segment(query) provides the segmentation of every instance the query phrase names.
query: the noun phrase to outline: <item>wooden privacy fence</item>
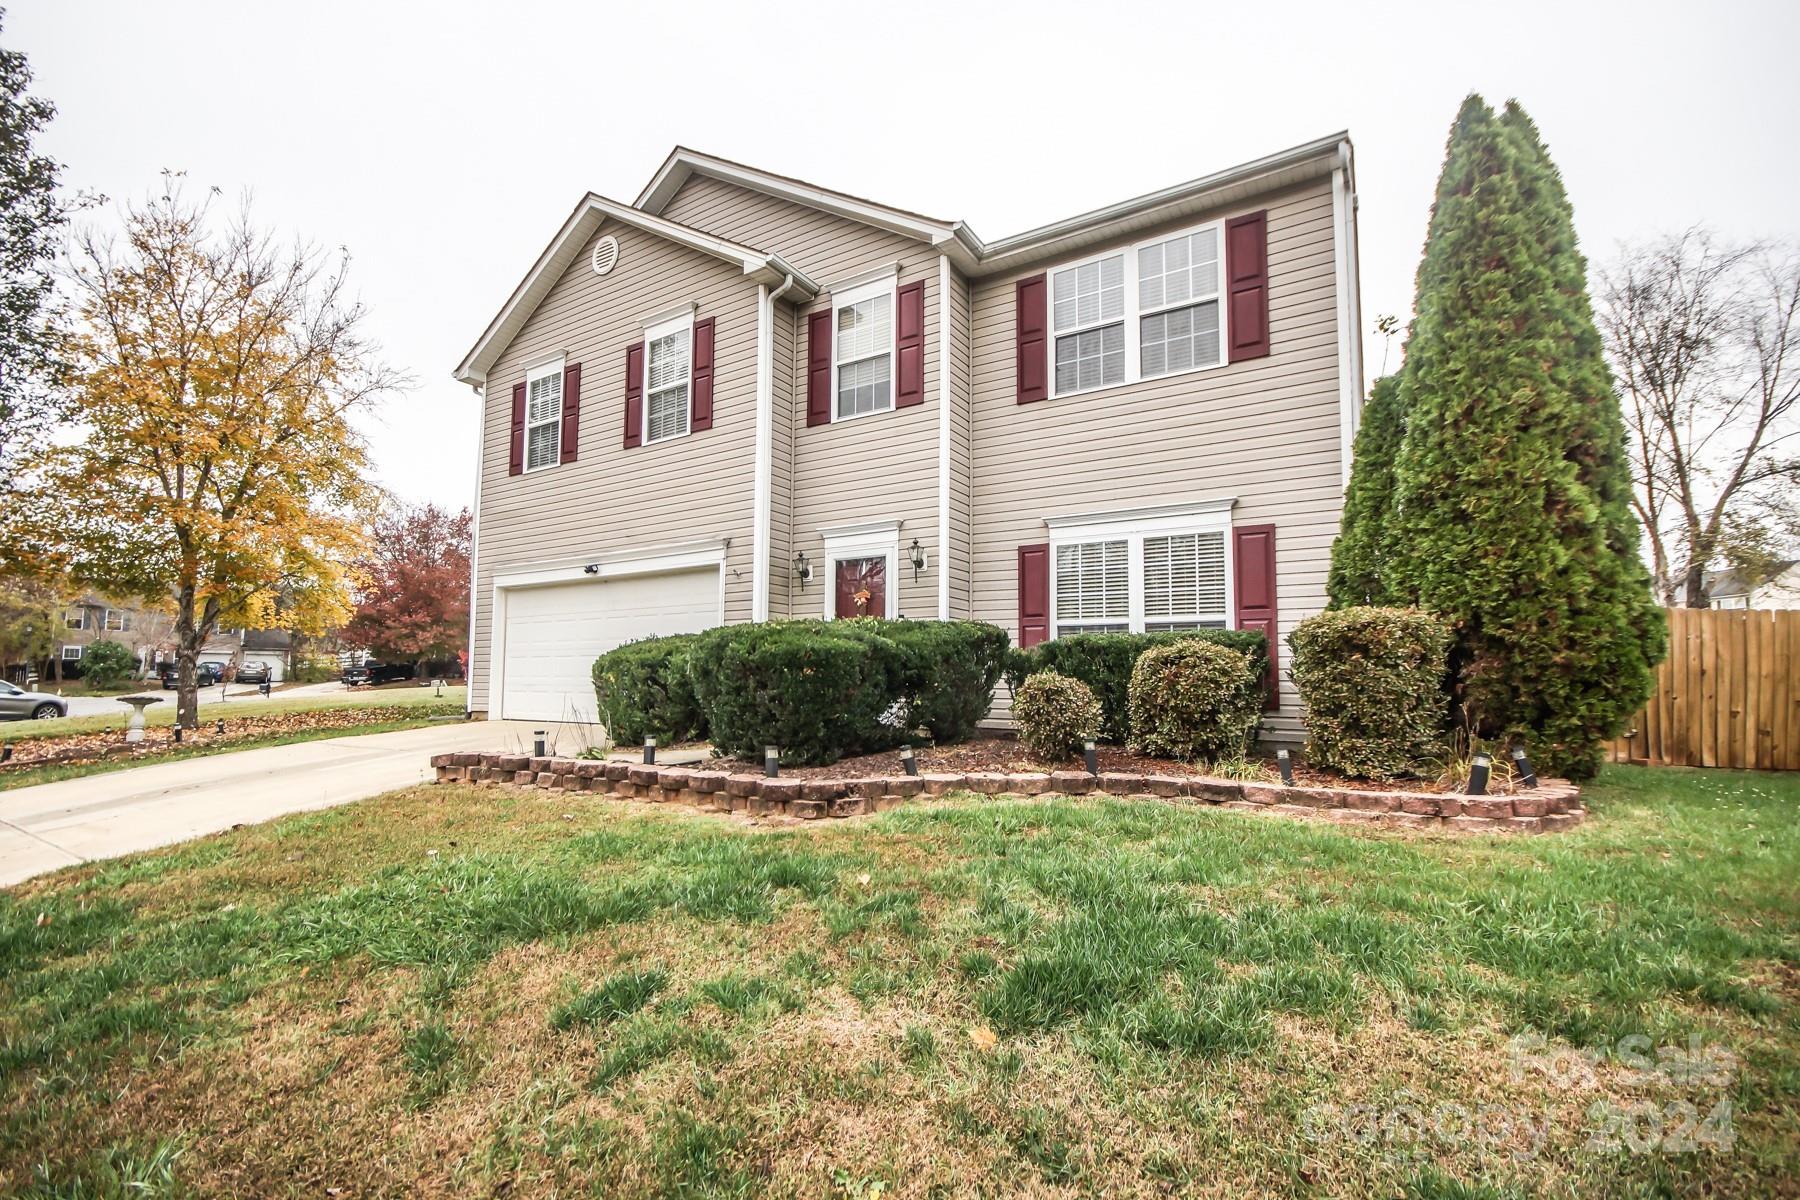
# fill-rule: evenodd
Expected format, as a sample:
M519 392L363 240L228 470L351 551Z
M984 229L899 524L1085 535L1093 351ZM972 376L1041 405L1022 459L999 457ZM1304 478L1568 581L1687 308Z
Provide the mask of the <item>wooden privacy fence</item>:
M1800 770L1800 616L1800 610L1706 610L1669 608L1669 652L1656 672L1656 687L1649 701L1610 748L1612 761L1655 765Z

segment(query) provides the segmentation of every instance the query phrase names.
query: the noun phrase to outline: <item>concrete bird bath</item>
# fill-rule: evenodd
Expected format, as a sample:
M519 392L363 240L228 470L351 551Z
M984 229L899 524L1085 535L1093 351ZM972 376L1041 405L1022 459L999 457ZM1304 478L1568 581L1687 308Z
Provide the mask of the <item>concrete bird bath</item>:
M126 736L126 743L138 743L144 739L144 710L150 705L162 702L162 697L153 695L136 695L117 698L120 702L131 705L133 710L129 719Z

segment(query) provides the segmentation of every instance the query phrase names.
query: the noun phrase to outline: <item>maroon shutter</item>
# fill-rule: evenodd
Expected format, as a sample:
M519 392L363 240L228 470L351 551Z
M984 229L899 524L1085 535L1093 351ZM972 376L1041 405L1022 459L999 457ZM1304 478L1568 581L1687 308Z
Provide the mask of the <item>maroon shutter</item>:
M712 428L712 414L714 375L714 318L709 317L696 322L692 331L690 431L701 431Z
M1046 399L1048 395L1047 311L1047 277L1041 274L1016 283L1016 402L1022 404Z
M1265 707L1272 711L1277 707L1279 671L1278 656L1276 574L1276 527L1271 524L1237 526L1233 530L1233 547L1237 628L1262 631L1267 641L1269 666Z
M1229 288L1228 317L1231 362L1266 356L1270 353L1268 313L1267 212L1262 210L1226 222L1226 262Z
M831 418L831 401L832 311L827 309L811 314L808 319L807 376L807 425L812 426L829 423Z
M627 351L624 426L624 448L640 447L642 436L643 394L645 360L645 343L641 341L629 347Z
M526 384L522 382L514 385L512 393L512 402L509 465L509 475L520 475L524 468L524 456L526 409Z
M580 363L565 366L563 382L561 442L559 462L566 463L577 461L579 434L580 384Z
M1049 547L1046 543L1018 547L1018 644L1020 648L1030 648L1047 639L1049 630Z
M921 405L924 397L923 368L924 340L924 280L900 288L897 294L896 349L897 355L895 407Z

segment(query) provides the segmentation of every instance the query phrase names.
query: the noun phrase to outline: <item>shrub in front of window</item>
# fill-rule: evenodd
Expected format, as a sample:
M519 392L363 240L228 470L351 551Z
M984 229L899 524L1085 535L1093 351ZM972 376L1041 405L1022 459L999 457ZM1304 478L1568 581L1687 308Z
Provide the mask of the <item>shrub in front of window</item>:
M1052 670L1034 672L1020 684L1013 694L1012 711L1021 741L1037 759L1049 762L1063 761L1080 753L1085 742L1098 736L1102 720L1101 707L1093 692L1081 681Z
M719 627L698 636L689 658L689 674L713 744L722 754L761 761L765 745L779 746L784 764L827 765L845 756L893 748L905 734L895 717L906 676L906 653L873 622L802 620Z
M939 743L962 741L973 735L981 718L987 713L1009 649L1009 637L1003 629L987 623L968 621L894 621L857 621L869 625L898 644L906 655L906 675L902 686L907 705L904 723L909 728L923 728Z
M1014 692L1029 675L1051 669L1086 683L1099 701L1103 712L1102 737L1120 744L1130 738L1129 685L1137 660L1147 649L1193 638L1237 650L1247 658L1254 680L1247 690L1256 694L1259 706L1268 669L1267 641L1261 632L1245 630L1201 629L1140 634L1116 633L1067 635L1041 644L1030 651L1015 651L1008 659L1005 675Z
M1307 710L1308 756L1312 761L1357 778L1379 778L1413 773L1439 751L1446 717L1444 689L1451 632L1440 618L1415 608L1353 607L1328 611L1301 622L1287 639L1292 651L1292 676Z
M1250 745L1261 716L1263 695L1247 657L1239 651L1201 639L1188 638L1145 650L1134 666L1129 686L1130 745L1140 753L1185 760L1234 760L1242 757Z
M115 686L130 677L135 667L135 655L121 643L110 640L103 640L90 644L84 652L82 662L82 677L95 687L108 688Z
M598 656L592 668L598 711L608 735L616 745L641 744L644 738L652 735L663 745L706 737L707 726L689 674L689 657L700 635L687 634L645 639L623 645Z

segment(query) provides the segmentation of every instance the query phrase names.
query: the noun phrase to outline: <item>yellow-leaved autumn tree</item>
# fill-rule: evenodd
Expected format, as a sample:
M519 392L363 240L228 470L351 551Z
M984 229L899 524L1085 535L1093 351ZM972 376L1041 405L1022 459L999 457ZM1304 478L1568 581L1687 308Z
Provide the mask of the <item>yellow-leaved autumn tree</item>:
M85 234L76 241L69 269L77 317L67 350L78 440L50 451L33 512L34 539L45 557L63 561L74 580L174 609L181 724L197 724L196 662L203 644L219 627L285 627L312 634L344 623L354 609L349 564L365 549L365 529L380 492L370 481L367 447L349 417L404 384L362 333L365 311L346 291L344 255L328 256L305 244L279 246L251 223L247 207L232 221L217 220L209 202L189 202L172 180L164 194L126 209L122 238Z

